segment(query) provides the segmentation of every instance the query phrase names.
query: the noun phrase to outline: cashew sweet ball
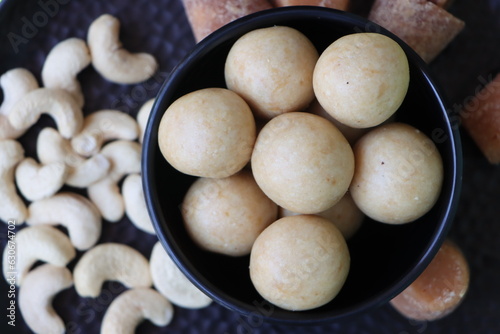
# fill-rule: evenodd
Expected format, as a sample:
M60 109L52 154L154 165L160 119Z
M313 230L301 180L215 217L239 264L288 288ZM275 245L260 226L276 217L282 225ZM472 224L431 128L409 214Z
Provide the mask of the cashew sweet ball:
M175 168L183 173L196 176L218 178L227 177L239 171L249 162L256 137L255 122L250 108L240 96L230 90L221 88L206 88L189 93L174 101L166 110L160 122L158 134L158 141L161 152L167 161Z
M345 138L335 126L327 120L319 116L301 112L295 112L279 115L268 122L259 133L251 159L252 169L255 179L265 194L280 206L294 212L307 214L321 212L331 207L343 197L349 187L354 171L354 157L351 147Z
M282 218L272 224L259 235L252 248L250 259L250 275L252 283L261 296L273 304L285 309L296 311L307 310L319 307L329 302L335 298L345 283L350 267L350 254L344 238L336 226L325 218L314 215L300 215Z
M356 163L355 173L350 188L350 192L357 206L368 216L377 221L390 224L402 224L412 222L427 213L435 204L440 193L443 180L443 163L440 154L432 140L417 129L409 125L401 123L390 123L370 131L359 140L354 147Z
M314 70L313 84L315 96L326 111L339 121L351 127L358 128L365 128L379 125L395 113L402 103L406 95L409 84L409 64L405 53L398 43L390 38L376 33L358 33L344 36L336 40L321 54Z
M232 47L227 57L225 65L225 79L227 87L241 95L251 107L257 116L268 119L283 113L303 110L313 100L314 96L312 85L312 78L315 65L319 55L314 46L308 38L300 32L290 27L276 26L268 28L256 29L242 36Z
M249 171L245 170L228 178L217 179L211 178L200 178L192 184L185 197L182 206L182 213L187 231L197 245L206 250L231 256L241 256L249 254L253 243L260 233L277 218L278 208L262 191L255 182L252 175Z
M347 192L337 203L327 210L317 213L317 215L325 218L332 222L339 229L346 240L350 239L360 228L364 220L365 216L361 210L355 204L349 192ZM299 214L282 208L279 209L279 217L298 215Z
M345 137L352 146L354 145L357 140L370 129L364 128L354 128L344 124L335 119L320 105L316 98L309 106L306 110L308 112L322 117L332 122Z

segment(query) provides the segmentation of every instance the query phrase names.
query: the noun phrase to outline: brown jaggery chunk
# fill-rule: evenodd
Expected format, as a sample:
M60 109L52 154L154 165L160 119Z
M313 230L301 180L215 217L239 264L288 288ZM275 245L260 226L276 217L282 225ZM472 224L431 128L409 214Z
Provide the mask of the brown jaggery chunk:
M457 245L449 240L445 241L435 257L421 275L406 289L400 294L391 300L390 304L406 318L422 321L430 321L439 319L453 312L459 305L463 299L468 289L470 272L466 259Z
M270 0L274 7L295 6L303 6L301 5L310 6L318 6L325 7L342 10L347 10L349 5L349 0Z
M224 25L241 17L263 10L272 8L271 4L266 0L183 0L183 4L196 41L200 41L211 33Z
M489 162L493 164L500 164L500 73L481 90L478 91L474 97L464 106L460 113L462 124Z
M430 62L452 41L464 27L465 23L432 2L425 0L376 0L369 14L369 19L392 32L403 40L411 47L428 63Z

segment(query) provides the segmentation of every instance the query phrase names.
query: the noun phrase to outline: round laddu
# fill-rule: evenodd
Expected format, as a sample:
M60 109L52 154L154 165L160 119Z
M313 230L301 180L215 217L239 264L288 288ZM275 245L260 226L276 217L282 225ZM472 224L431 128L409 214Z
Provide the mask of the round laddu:
M208 88L192 92L181 97L172 103L165 112L160 122L158 137L159 147L166 160L176 169L186 174L203 177L221 178L232 175L240 170L249 162L256 136L255 123L252 112L244 100L234 92L221 88Z
M323 117L333 123L346 138L352 147L358 139L370 129L364 128L354 128L346 125L340 122L334 118L328 113L326 111L317 100L313 101L306 111L313 114Z
M466 259L461 251L456 244L449 240L445 241L435 257L421 275L407 288L390 302L393 307L406 317L412 319L422 321L431 321L439 319L451 313L460 305L464 298L469 287L470 273L469 267Z
M401 123L391 123L372 130L360 139L354 147L356 163L355 173L350 188L350 192L357 206L368 216L380 222L392 224L401 224L411 222L421 217L431 209L439 197L443 179L443 165L441 156L432 140L417 129L409 125Z
M380 34L372 33L358 33L344 36L335 41L321 54L314 70L313 85L315 94L319 102L327 112L340 122L355 128L365 128L379 125L395 113L402 103L407 93L410 77L408 59L399 44L390 38Z
M212 178L200 178L193 183L185 196L182 206L182 214L186 228L193 241L203 249L230 256L241 256L249 254L254 241L261 232L270 224L276 220L278 210L277 205L270 200L262 191L254 181L252 174L245 170L227 178L216 179Z
M341 233L335 225L324 218L314 215L299 215L282 218L274 223L261 233L255 242L250 257L250 276L253 284L261 296L270 302L284 309L298 311L311 309L319 307L333 300L343 286L348 274L350 266L350 257L348 247Z
M257 138L251 161L253 173L256 181L266 195L280 206L294 212L306 214L321 212L331 207L343 197L349 187L354 171L354 157L351 147L343 135L332 123L317 115L299 112L283 114L274 118L264 126Z
M350 239L360 228L363 222L365 216L359 208L355 204L349 192L347 192L337 203L328 209L316 214L327 219L333 223L340 231L346 240ZM298 215L297 213L281 208L279 209L279 217Z
M268 28L256 29L240 37L232 47L227 57L225 65L225 79L227 87L241 95L247 102L257 116L268 119L283 113L302 110L307 107L314 97L312 82L314 67L319 56L317 51L309 39L300 32L290 27L275 26Z

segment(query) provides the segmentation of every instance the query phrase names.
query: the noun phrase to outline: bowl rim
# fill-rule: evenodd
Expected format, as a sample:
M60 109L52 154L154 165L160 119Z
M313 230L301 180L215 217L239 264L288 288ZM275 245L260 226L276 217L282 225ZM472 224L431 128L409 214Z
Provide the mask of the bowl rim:
M383 305L400 293L424 271L443 243L452 225L458 206L462 183L463 159L461 141L458 126L451 124L449 102L437 83L432 77L429 67L417 54L414 50L394 34L375 23L356 14L329 8L313 6L290 6L265 10L245 16L229 23L217 30L195 45L171 71L159 90L152 107L144 135L141 167L144 193L149 214L160 243L186 277L199 289L219 304L244 316L255 315L256 309L224 293L199 274L172 239L165 231L155 209L160 207L160 203L154 198L152 191L155 186L152 182L150 166L158 144L152 140L155 123L153 119L160 119L159 113L163 114L164 110L160 110L159 101L168 89L178 83L193 61L202 57L220 45L242 34L247 26L254 21L278 20L303 15L312 18L334 20L353 25L353 32L372 32L381 33L392 38L400 44L410 61L414 62L439 104L450 143L452 157L450 171L452 173L449 198L443 211L443 219L436 229L419 260L396 284L355 306L343 308L341 312L329 312L333 314L327 317L310 314L310 318L297 321L287 318L262 315L264 321L292 325L306 325L323 324L352 318ZM364 29L355 30L364 25Z

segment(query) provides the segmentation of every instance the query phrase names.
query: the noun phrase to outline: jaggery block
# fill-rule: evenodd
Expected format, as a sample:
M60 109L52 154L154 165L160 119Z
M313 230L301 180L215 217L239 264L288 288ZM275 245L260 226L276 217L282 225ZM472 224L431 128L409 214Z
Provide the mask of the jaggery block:
M439 319L453 312L459 305L463 299L468 289L470 272L467 261L458 246L449 240L445 241L435 257L421 275L406 289L400 294L391 300L390 304L406 318L422 321L430 321Z
M295 6L307 5L308 6L318 6L325 7L342 10L347 10L349 5L349 0L270 0L274 7Z
M226 24L234 20L252 13L263 10L272 8L271 4L266 0L183 0L183 4L196 41L200 41L214 31Z
M423 0L376 0L369 14L369 19L387 29L399 37L411 47L428 63L432 61L461 31L464 27L465 23L431 1Z
M500 73L480 91L464 106L460 113L462 125L491 164L500 164Z

